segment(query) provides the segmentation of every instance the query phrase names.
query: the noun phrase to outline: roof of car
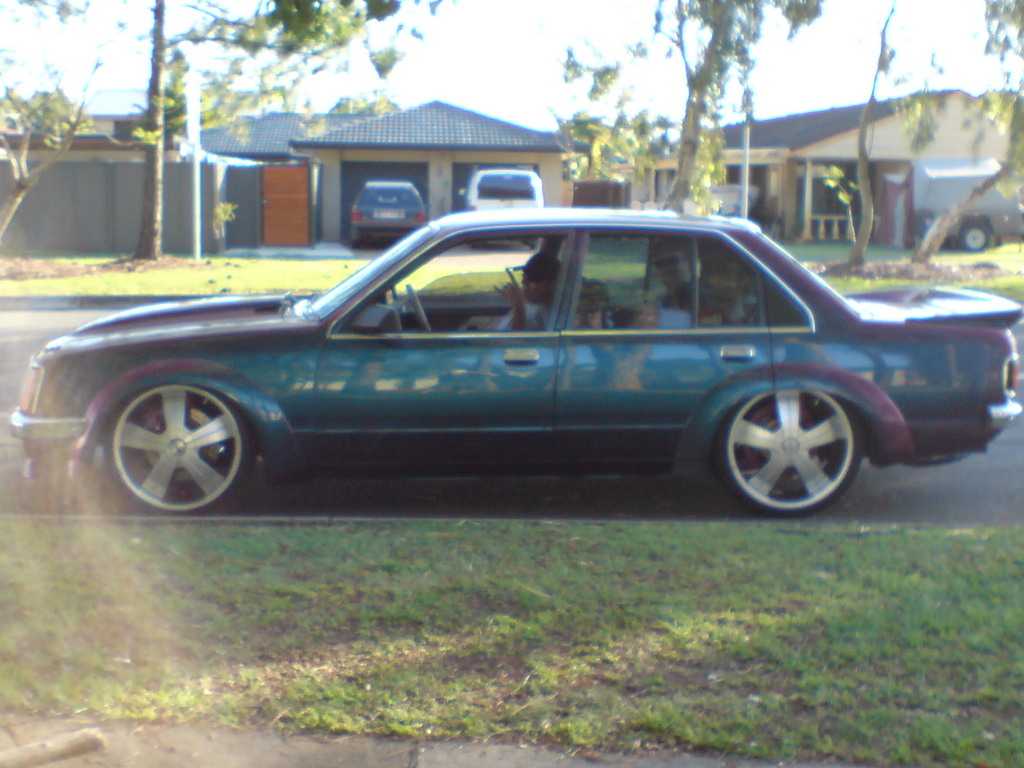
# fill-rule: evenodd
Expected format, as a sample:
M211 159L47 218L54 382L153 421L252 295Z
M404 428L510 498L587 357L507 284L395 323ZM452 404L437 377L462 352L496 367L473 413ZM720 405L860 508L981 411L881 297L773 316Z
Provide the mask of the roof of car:
M517 208L453 213L438 219L433 223L440 229L457 229L500 225L543 226L561 225L574 226L608 225L615 226L643 226L681 224L699 225L713 228L752 231L759 231L757 225L745 219L715 216L694 216L682 215L672 211L595 208L544 207L540 208Z
M364 185L366 187L372 186L387 187L411 187L415 188L415 186L411 181L401 180L367 180Z

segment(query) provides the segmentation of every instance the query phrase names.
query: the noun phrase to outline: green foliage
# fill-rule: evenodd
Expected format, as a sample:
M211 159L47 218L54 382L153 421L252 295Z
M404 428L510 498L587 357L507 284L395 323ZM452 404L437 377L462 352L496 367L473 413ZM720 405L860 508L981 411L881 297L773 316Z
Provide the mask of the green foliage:
M847 179L844 170L834 165L827 168L823 181L826 187L835 191L837 199L848 209L852 205L858 186L855 182Z
M678 169L669 203L670 207L682 210L684 201L698 198L699 180L709 174L700 168L703 136L719 126L723 95L732 76L738 73L744 92L744 106L752 111L753 99L748 80L754 67L753 48L760 39L766 11L772 9L780 12L789 24L791 35L820 16L821 0L659 0L655 9L654 34L667 42L671 53L680 57L685 70L686 100L679 151Z
M1024 756L1024 708L1021 703L1024 614L1018 599L1024 535L1018 530L709 524L687 522L565 523L498 521L343 521L324 526L71 524L43 527L10 520L0 532L13 545L0 550L0 609L8 619L0 629L0 706L9 711L45 709L110 717L414 738L498 738L621 751L679 748L787 762L817 760L879 764L1016 767Z

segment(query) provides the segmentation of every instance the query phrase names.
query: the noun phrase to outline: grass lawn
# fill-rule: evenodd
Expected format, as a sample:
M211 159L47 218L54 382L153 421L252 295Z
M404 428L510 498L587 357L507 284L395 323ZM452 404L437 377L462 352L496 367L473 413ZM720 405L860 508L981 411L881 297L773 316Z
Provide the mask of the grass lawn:
M697 524L680 522L350 521L327 526L103 524L84 519L63 526L0 520L0 612L0 709L83 713L103 717L431 739L463 738L628 751L677 748L773 760L824 759L875 764L1017 767L1024 763L1024 604L1020 599L1024 531L863 528L788 524Z
M193 259L181 257L180 266L138 271L98 270L94 274L22 280L0 280L0 296L63 295L185 295L231 293L269 293L290 291L299 294L324 291L343 279L364 263L361 258L319 259L249 259L212 257L197 264ZM970 284L1024 302L1024 244L1011 244L979 254L942 252L935 260L936 264L967 265L983 262L995 264L1018 275ZM847 258L848 245L841 243L787 244L786 248L804 263L839 263ZM860 279L836 279L831 281L840 292L853 292L895 283L888 281L868 281ZM81 266L95 266L114 261L114 257L39 257L34 258ZM867 254L868 261L908 261L910 252L871 248Z
M343 521L327 526L101 522L85 517L62 524L0 519L0 711L86 713L94 717L427 739L471 739L632 752L675 748L771 760L817 759L872 764L1008 768L1024 766L1024 635L1024 529L871 528L791 523L569 522L466 520ZM358 260L213 260L196 266L34 281L0 280L0 292L16 295L318 291L330 286L361 264ZM993 261L1020 271L1024 255L1014 246L956 262ZM845 252L845 245L792 250L810 262ZM1022 276L985 287L1024 300Z

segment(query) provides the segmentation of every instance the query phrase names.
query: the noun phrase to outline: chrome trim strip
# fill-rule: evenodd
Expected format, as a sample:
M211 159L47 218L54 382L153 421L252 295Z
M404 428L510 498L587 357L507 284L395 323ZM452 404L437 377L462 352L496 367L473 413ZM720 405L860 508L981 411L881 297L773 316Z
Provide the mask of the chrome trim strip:
M10 430L13 437L23 440L70 440L80 437L86 428L87 422L85 418L77 417L46 417L27 415L19 408L12 413L9 420Z

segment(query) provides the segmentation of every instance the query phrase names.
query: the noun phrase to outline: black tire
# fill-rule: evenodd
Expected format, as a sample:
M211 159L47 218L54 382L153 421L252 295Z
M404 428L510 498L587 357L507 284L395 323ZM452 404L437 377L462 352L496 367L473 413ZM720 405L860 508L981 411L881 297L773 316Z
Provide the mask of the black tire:
M753 398L736 409L722 426L716 445L714 462L721 478L732 493L759 512L773 516L794 517L808 515L832 503L842 495L856 477L862 457L863 441L858 423L837 400L823 393L789 390Z
M174 513L203 512L230 506L251 470L254 451L245 423L219 395L199 387L174 384L154 387L136 396L119 411L112 425L106 449L114 481L127 498L149 510Z

